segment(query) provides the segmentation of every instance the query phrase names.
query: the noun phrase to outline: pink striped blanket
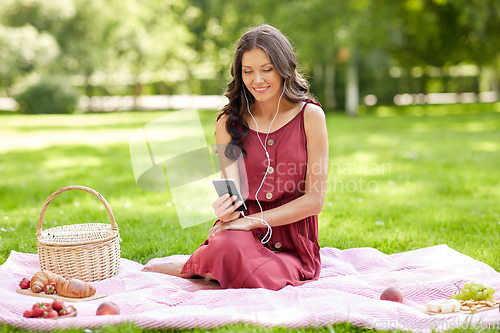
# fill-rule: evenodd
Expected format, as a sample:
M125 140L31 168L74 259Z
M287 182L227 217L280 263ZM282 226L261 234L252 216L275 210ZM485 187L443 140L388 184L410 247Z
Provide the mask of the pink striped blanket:
M324 326L341 322L350 322L357 326L386 330L397 328L404 330L419 331L442 330L470 325L480 327L500 325L499 308L474 314L455 314L429 315L419 311L430 300L447 297L456 290L455 284L461 286L469 280L500 289L500 274L486 264L475 260L444 245L439 245L398 254L387 255L373 248L356 248L345 250L330 248L321 248L322 268L320 279L297 287L288 286L276 292L263 289L237 289L221 290L216 283L203 280L183 279L162 274L141 272L142 264L122 258L120 271L116 276L94 284L98 293L107 294L106 298L83 302L73 303L79 312L77 317L54 320L46 319L28 319L22 317L23 312L34 304L48 299L15 293L22 277L30 277L39 270L37 255L12 251L8 259L0 268L0 322L27 329L40 330L66 329L71 327L89 328L125 322L132 322L143 328L207 328L241 322L266 326L286 326L291 328ZM95 316L96 309L104 300L114 302L119 305L122 314L111 316ZM403 304L379 300L381 292L389 286L397 287L404 295ZM181 260L187 256L178 256L153 260Z

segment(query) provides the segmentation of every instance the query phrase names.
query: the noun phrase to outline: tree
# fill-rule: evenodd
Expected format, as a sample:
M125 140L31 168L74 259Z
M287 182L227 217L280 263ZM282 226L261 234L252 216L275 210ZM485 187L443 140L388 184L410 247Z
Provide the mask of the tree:
M52 36L46 33L39 33L33 26L29 25L22 27L5 27L0 24L0 48L3 52L0 52L0 86L6 87L7 94L10 95L10 88L20 79L53 61L57 56L59 51L57 43Z
M176 81L171 78L179 75L187 81L190 71L189 64L195 61L197 56L189 44L193 42L193 35L181 21L179 13L184 11L186 6L185 2L179 0L168 3L164 1L154 0L149 1L147 6L142 6L134 0L125 1L126 6L122 9L121 18L126 17L117 34L116 38L120 60L119 68L131 74L133 79L135 97L141 95L143 84L154 80Z
M19 83L27 75L43 68L53 62L59 53L59 46L50 31L59 29L62 23L73 15L73 8L70 1L48 2L40 0L34 0L29 2L17 0L5 0L0 3L0 50L0 87L5 87L8 96L14 83Z

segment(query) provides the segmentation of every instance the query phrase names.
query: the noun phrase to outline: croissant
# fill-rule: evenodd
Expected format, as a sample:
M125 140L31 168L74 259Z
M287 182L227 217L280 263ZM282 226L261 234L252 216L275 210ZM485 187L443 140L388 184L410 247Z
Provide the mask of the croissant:
M38 293L44 290L44 287L48 284L52 282L56 283L56 285L66 281L65 278L60 275L47 271L40 271L35 274L32 278L30 283L30 287L33 293Z
M66 297L75 298L83 298L91 296L95 294L96 290L94 286L87 282L78 279L72 278L74 279L67 280L61 283L56 284L56 291L58 295Z

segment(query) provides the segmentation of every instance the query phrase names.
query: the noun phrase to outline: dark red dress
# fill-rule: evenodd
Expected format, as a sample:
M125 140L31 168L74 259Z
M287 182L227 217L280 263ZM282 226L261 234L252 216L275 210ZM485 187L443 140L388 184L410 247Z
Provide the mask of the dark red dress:
M321 267L318 239L318 217L314 215L290 224L272 228L272 237L266 245L260 244L268 227L248 231L234 230L225 230L206 240L191 256L182 269L182 273L210 274L217 279L222 288L262 288L278 290L288 285L297 286L309 281L318 279ZM295 199L304 194L307 157L307 145L304 124L304 110L307 103L315 103L308 99L298 114L281 128L269 134L266 144L271 160L271 164L264 184L258 194L258 198L264 210L275 208ZM248 188L242 183L241 193L249 193L246 203L248 209L245 216L261 212L255 198L255 194L266 172L267 160L264 150L257 137L259 134L263 143L267 134L250 130L243 144L248 154L244 157L245 169L240 169L241 173L246 171L248 182Z

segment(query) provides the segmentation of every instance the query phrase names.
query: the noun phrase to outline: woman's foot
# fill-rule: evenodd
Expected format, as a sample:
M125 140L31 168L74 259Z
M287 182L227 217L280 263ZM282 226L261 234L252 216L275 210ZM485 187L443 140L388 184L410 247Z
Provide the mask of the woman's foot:
M183 265L184 267L185 262L163 262L159 263L148 263L141 271L154 272L161 273L184 278L189 278L195 275L193 274L182 274L181 272Z
M171 262L153 263L149 263L141 270L148 272L155 272L185 278L190 278L197 275L193 273L180 273L186 261L182 262ZM215 280L210 273L200 275L204 278L211 280Z

